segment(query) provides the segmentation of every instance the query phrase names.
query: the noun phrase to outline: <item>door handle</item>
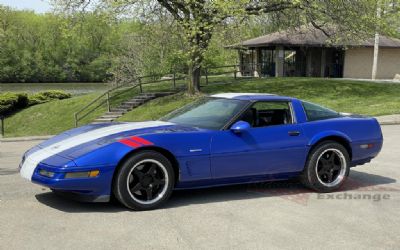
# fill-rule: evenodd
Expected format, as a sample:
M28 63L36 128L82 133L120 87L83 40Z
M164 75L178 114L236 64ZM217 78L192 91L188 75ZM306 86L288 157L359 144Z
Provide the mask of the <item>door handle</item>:
M290 131L288 132L289 136L299 136L300 135L300 131Z

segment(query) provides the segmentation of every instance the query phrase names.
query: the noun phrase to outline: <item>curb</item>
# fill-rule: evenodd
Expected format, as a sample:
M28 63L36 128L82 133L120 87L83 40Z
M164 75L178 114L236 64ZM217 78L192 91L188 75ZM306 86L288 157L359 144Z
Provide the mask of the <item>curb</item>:
M388 125L400 125L400 121L385 121L383 122L379 122L379 124L383 126Z
M395 114L393 115L388 115L375 117L378 121L380 125L399 125L400 123L400 116L399 114Z
M48 139L54 136L52 135L48 135L50 136L40 136L22 137L16 137L4 138L0 138L0 142L14 142L27 141L44 140Z

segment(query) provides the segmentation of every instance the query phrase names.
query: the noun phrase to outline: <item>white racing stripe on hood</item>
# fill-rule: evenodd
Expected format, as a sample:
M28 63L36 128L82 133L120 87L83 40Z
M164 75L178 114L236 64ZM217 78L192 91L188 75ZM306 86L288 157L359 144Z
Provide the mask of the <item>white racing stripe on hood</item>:
M42 161L54 155L62 152L73 147L110 135L132 130L162 126L169 125L173 123L158 121L151 121L149 122L144 122L130 123L118 124L96 129L74 136L64 139L37 151L28 156L25 160L21 168L20 172L21 176L29 180L31 180L34 171L38 164Z

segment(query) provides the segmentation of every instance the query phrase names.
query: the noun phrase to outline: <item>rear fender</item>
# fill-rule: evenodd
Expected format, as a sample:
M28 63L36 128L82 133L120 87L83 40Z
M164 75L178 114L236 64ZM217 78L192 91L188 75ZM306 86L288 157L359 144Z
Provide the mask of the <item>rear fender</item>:
M331 130L327 130L329 131L324 131L317 134L312 137L308 144L308 146L312 146L319 142L320 141L325 138L334 136L343 138L344 139L350 144L352 141L350 137L343 133L339 131Z

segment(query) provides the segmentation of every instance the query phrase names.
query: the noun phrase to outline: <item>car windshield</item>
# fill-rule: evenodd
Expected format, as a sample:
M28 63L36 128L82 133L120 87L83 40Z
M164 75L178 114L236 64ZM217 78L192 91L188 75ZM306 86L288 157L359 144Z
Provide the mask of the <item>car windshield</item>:
M169 114L161 119L162 121L166 121L178 124L183 125L208 129L216 129L214 130L222 129L227 123L229 121L245 107L248 105L248 101L239 100L231 99L217 98L213 98L207 97L187 105Z

